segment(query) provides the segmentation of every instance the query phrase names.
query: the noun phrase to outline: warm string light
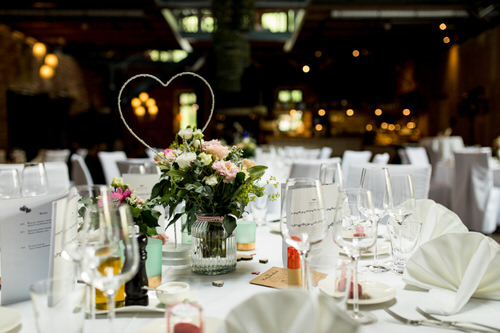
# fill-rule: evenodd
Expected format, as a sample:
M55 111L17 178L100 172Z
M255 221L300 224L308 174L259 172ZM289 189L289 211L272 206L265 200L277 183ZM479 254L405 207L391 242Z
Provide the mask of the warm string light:
M134 97L131 101L131 106L133 107L134 113L137 117L141 119L147 114L154 120L159 111L159 110L156 104L156 100L150 97L149 94L145 92L141 92L138 97Z
M55 69L58 67L59 60L56 54L52 53L47 54L47 48L45 44L40 42L36 42L33 44L32 51L33 55L41 61L43 62L39 69L39 74L41 78L45 79L49 79L53 77L55 73Z

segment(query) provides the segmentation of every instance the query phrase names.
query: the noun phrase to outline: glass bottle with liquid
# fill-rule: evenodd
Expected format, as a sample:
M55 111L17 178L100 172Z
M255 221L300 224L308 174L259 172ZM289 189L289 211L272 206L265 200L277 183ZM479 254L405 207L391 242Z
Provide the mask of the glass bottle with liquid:
M122 261L120 257L112 257L107 259L101 263L98 269L101 274L105 274L105 270L110 267L113 268L113 273L117 275L120 271L122 265ZM101 291L96 288L95 290L95 294L96 310L107 310L107 296ZM115 307L117 308L121 307L125 305L125 284L121 285L116 294L115 301Z

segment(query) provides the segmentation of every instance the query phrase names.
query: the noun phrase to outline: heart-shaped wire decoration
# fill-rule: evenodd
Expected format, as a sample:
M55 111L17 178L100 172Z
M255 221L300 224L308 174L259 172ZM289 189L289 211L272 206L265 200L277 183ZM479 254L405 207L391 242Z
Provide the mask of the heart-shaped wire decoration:
M211 94L212 102L209 118L201 130L203 132L208 126L211 120L214 111L215 99L213 91L210 85L203 77L198 74L191 72L182 72L175 75L171 78L165 83L161 80L155 76L150 74L138 74L128 79L122 86L119 92L118 99L118 108L120 115L122 121L129 132L141 143L157 155L160 153L150 146L135 133L128 124L123 114L121 107L121 99L122 93L126 86L132 81L138 78L143 77L147 77L153 79L158 82L164 87L166 87L175 79L181 76L186 75L190 75L198 78L203 81L208 88Z

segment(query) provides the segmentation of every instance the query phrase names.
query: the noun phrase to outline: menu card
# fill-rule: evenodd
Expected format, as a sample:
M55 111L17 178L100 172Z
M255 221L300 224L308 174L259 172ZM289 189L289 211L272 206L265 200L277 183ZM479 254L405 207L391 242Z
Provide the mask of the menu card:
M124 183L129 185L134 191L134 193L144 200L149 199L152 189L155 184L159 182L159 174L123 174L122 178Z
M279 267L273 266L265 272L259 275L255 278L250 281L251 284L259 285L274 288L288 288L288 269ZM328 275L311 269L310 272L312 284L315 287L319 281L325 278Z
M1 303L4 305L29 299L29 288L31 284L38 280L49 277L49 267L51 255L51 245L53 217L53 201L60 199L63 195L59 193L40 196L0 200L0 231L2 284L1 293Z

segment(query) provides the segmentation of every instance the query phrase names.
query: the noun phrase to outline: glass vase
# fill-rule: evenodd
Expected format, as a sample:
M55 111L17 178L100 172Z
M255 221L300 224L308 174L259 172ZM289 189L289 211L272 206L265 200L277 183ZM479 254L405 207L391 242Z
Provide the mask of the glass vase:
M191 237L192 241L191 248L191 270L195 273L207 275L216 275L228 273L234 271L236 267L237 257L237 245L235 232L228 236L223 225L223 216L218 217L202 215L200 214L197 219L193 224L191 230Z

